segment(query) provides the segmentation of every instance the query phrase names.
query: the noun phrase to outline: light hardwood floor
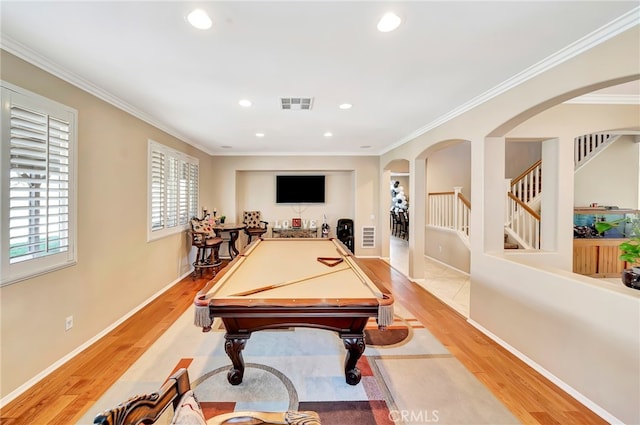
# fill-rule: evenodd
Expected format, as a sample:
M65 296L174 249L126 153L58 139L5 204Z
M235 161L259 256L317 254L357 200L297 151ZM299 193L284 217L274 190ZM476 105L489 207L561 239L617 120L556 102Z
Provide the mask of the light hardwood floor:
M360 259L361 263L370 276L388 288L399 303L403 304L434 335L446 346L449 351L525 424L605 424L606 422L466 322L464 317L383 261L376 259ZM151 345L186 309L190 308L195 294L209 280L205 278L192 280L189 276L170 289L113 331L45 378L2 409L0 419L1 425L30 424L75 424L101 396Z

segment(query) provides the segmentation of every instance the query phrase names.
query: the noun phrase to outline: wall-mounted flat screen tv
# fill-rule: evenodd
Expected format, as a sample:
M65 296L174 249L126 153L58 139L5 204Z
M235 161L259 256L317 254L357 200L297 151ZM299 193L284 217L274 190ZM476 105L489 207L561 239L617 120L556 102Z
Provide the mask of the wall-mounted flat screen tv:
M325 203L325 175L276 175L276 203Z

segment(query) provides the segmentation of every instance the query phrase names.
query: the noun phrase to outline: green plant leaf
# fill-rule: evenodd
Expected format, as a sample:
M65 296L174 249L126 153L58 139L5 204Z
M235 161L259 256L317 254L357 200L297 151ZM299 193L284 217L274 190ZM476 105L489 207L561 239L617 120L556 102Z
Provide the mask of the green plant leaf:
M621 223L627 221L626 217L621 219L615 220L610 222L604 221L598 221L594 223L594 226L596 230L599 234L601 234L616 227Z

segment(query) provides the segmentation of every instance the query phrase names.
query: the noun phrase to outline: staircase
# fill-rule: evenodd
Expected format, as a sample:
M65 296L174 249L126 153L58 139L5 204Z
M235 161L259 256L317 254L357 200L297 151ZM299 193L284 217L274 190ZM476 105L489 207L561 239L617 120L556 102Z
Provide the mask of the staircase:
M540 207L542 184L542 163L540 159L519 176L508 183L507 198L505 218L505 243L516 243L520 248L540 250ZM574 166L576 171L597 156L607 147L617 140L622 134L598 133L579 136L574 139Z
M508 185L505 218L505 243L516 244L523 249L540 249L540 217L539 213L542 187L542 162L540 159L512 181L507 180ZM512 245L507 248L513 249Z
M594 158L605 149L604 148L611 144L620 137L620 134L615 134L595 133L581 136L574 139L574 166L576 171Z
M506 179L506 193L507 197L504 228L505 234L504 249L528 249L539 250L541 245L540 236L540 212L542 188L542 161L538 160L514 180ZM455 192L428 193L429 212L428 225L455 231L469 248L469 234L470 202L460 193L461 188L455 188ZM609 133L597 133L580 136L574 139L574 152L575 170L579 169L598 155L621 136L627 134L636 134L627 132L621 133L611 132ZM640 143L640 134L635 135Z

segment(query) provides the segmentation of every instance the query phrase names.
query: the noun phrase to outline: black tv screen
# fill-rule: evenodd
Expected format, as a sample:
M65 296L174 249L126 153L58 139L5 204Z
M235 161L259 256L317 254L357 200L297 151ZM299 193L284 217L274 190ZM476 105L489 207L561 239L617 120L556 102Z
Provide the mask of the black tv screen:
M276 203L325 203L325 175L276 175Z

